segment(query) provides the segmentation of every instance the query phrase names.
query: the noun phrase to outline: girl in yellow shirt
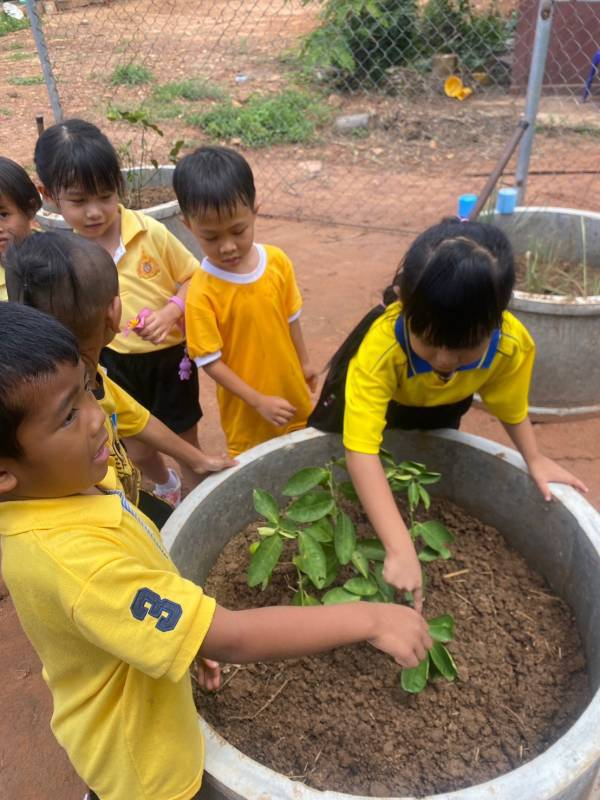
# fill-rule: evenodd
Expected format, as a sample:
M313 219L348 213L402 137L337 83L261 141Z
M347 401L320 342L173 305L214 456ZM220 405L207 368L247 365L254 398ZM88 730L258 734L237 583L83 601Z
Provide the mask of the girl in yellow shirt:
M426 230L413 242L384 297L383 303L366 315L335 354L318 403L308 423L322 430L343 432L348 469L366 513L386 549L384 578L399 589L413 591L418 611L422 603L421 570L412 541L389 488L379 456L385 427L408 429L458 428L463 414L469 409L475 391L500 421L527 464L532 477L547 501L551 499L549 481L571 484L583 492L588 490L576 477L539 452L528 413L528 393L535 352L534 343L524 326L507 309L515 281L513 253L505 235L493 225L448 219Z
M4 270L2 266L3 255L11 244L28 236L36 213L41 207L41 199L33 183L23 168L12 160L0 156L0 301L7 300L7 294Z

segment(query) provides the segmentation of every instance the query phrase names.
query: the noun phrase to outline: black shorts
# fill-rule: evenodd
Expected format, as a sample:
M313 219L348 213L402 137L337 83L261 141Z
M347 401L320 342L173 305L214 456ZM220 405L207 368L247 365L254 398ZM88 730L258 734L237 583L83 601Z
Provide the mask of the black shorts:
M185 353L184 345L180 344L173 347L157 350L146 353L121 354L104 347L100 357L100 362L107 370L109 377L124 389L155 416L176 433L182 433L195 426L202 416L202 412L199 401L199 385L197 368L193 363L189 380L179 380L179 365Z
M153 494L142 489L140 489L137 506L156 526L160 531L174 510L170 504Z
M469 410L473 400L472 395L462 400L451 404L423 407L414 407L401 405L392 400L388 406L386 421L386 429L419 430L433 430L443 428L459 429L462 416Z

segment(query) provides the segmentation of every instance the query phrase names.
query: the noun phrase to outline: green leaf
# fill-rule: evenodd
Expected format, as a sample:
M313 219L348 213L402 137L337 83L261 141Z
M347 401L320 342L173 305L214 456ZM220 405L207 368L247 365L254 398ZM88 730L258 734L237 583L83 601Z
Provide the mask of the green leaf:
M311 525L311 526L305 529L305 532L318 542L325 543L333 542L334 534L332 525L329 519L325 517Z
M285 485L282 491L283 496L294 497L304 494L327 479L329 476L329 471L323 468L318 468L308 467L299 471L292 476Z
M259 541L255 541L250 544L248 549L249 549L250 554L254 554L260 545L262 543Z
M338 515L335 523L334 534L335 551L339 561L343 566L349 563L356 546L356 538L354 525L351 519L345 512L341 511Z
M393 456L390 452L383 448L381 448L379 452L379 456L381 460L385 467L395 468L396 466L395 461Z
M337 587L328 591L322 598L322 603L326 605L360 601L360 597L347 591L340 587Z
M368 539L362 539L357 541L357 550L359 550L366 559L376 561L383 561L385 558L385 549L379 538L370 538Z
M291 604L295 606L315 606L320 605L319 600L311 595L302 590L298 590L294 595L291 600Z
M421 562L428 563L437 560L440 556L439 552L431 548L426 546L418 553L418 557Z
M266 537L274 535L278 529L271 527L257 527L257 533L262 537Z
M415 694L420 692L426 687L429 675L429 656L426 656L417 667L401 669L401 687L407 692Z
M369 573L369 566L368 561L362 553L357 549L355 549L352 555L351 559L352 563L359 573L365 578L367 578Z
M287 539L296 539L298 535L299 531L296 530L292 531L280 527L278 530L279 535Z
M358 495L351 481L343 481L337 486L345 498L351 501L358 501Z
M299 535L299 548L303 566L303 570L318 590L323 588L325 583L327 570L326 565L326 557L321 544L314 539L303 530Z
M395 599L395 590L383 577L383 563L378 563L374 565L373 573L378 587L386 602L393 602Z
M454 618L450 615L446 614L428 620L429 634L433 640L444 643L452 641L454 637Z
M452 681L457 677L458 673L457 667L448 650L437 640L433 645L428 654L439 671L448 681Z
M441 473L433 472L425 472L420 474L419 479L419 483L422 485L427 485L437 483L441 478Z
M253 554L250 561L247 580L250 587L254 587L262 583L269 578L280 557L283 547L283 542L279 536L271 536L260 542L259 546Z
M287 512L288 518L300 523L313 522L319 520L334 510L335 503L332 497L325 492L311 492L300 497L292 503Z
M417 485L419 494L424 506L425 510L429 510L431 503L430 495L429 494L420 483Z
M343 588L348 591L354 594L367 597L375 595L378 591L377 585L368 579L363 577L354 577L345 582Z
M454 538L450 531L441 522L433 520L423 523L416 523L415 530L416 535L420 536L429 547L439 553L444 558L450 557L450 553L447 549L446 545L453 542Z
M414 474L419 474L426 471L426 465L419 462L409 461L411 460L402 461L399 465L399 468L413 473Z
M409 504L413 509L417 507L420 498L418 486L415 482L411 482L408 487L408 498Z
M279 511L275 499L269 492L258 489L253 489L253 497L254 507L257 512L271 523L278 524L279 520Z

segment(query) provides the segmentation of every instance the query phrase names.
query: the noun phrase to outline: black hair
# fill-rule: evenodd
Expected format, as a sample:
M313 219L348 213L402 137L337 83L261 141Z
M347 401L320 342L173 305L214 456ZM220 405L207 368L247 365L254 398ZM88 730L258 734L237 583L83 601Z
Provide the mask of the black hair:
M38 176L49 193L55 200L61 191L77 187L87 194L95 195L114 191L122 196L124 187L118 154L106 135L95 125L80 119L69 119L47 128L39 137L35 147L34 160Z
M56 372L60 364L77 365L79 358L78 344L74 336L54 318L35 309L4 301L0 306L0 381L0 457L17 458L23 454L17 436L19 427L27 416L29 409L27 400L29 395L24 389L42 381Z
M6 196L25 215L32 218L42 205L41 198L34 184L23 167L10 159L0 156L0 195Z
M318 402L307 423L322 430L341 432L343 424L345 384L349 364L371 326L393 301L399 300L410 331L432 346L459 349L477 346L497 327L501 325L502 315L510 300L515 281L514 258L509 240L500 229L491 224L476 222L463 222L457 218L446 218L419 235L409 248L390 285L384 290L382 303L362 318L330 360L327 376Z
M183 158L176 166L173 178L173 187L182 213L189 218L204 214L210 210L215 210L219 216L224 213L233 214L238 203L242 203L254 212L256 195L253 174L249 164L241 154L232 149L219 146L203 146Z
M99 244L72 233L63 231L39 233L9 247L5 257L6 283L9 300L34 307L57 318L81 341L96 331L104 319L108 306L119 292L117 269L110 255Z

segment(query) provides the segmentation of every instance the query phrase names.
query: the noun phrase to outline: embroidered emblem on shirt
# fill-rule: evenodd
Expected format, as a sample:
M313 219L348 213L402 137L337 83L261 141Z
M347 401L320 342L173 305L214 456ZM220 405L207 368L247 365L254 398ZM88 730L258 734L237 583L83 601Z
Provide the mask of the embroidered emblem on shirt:
M131 612L134 618L141 621L148 615L158 620L155 626L160 632L167 632L173 630L176 626L182 614L182 606L179 604L166 598L161 598L157 593L146 587L138 590L134 599L130 607Z
M160 273L160 269L149 257L144 254L143 253L137 268L137 273L140 278L145 279L153 278Z

